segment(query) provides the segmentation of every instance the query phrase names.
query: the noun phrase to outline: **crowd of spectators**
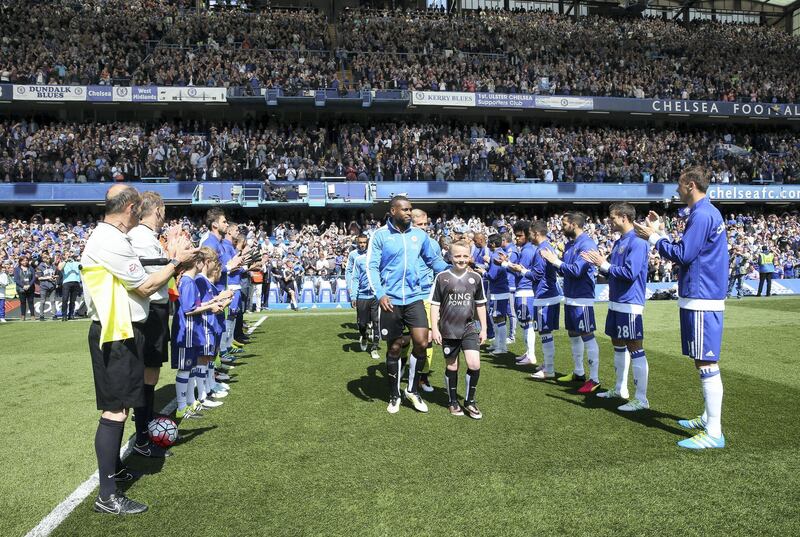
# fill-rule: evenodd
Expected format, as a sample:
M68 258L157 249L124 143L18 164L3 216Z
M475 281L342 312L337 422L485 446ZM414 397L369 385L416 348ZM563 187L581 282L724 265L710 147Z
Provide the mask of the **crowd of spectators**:
M574 18L550 12L466 11L457 15L431 11L355 11L345 11L338 24L343 48L351 53L353 74L362 87L481 92L524 93L757 102L796 102L799 93L795 74L800 68L800 39L770 26L727 24L700 21L684 24L654 18L621 20L594 16Z
M449 14L438 11L343 10L333 32L324 16L312 10L195 10L191 0L7 0L0 5L0 81L37 84L98 84L242 86L253 92L276 86L289 92L328 87L465 91L767 102L798 102L799 39L775 27L698 21L683 23L652 18L621 19L592 16L575 18L550 12L464 11Z
M245 124L165 121L154 123L40 123L33 119L21 121L6 120L0 123L0 182L80 182L125 181L159 177L174 181L254 180L259 181L301 181L332 177L366 181L498 181L539 180L547 182L612 182L619 183L674 182L683 168L696 163L710 167L715 183L800 183L800 135L789 130L767 130L756 133L731 127L706 130L682 128L639 128L515 125L513 129L466 123L374 123L369 126L353 123L301 127L289 124Z
M290 268L296 282L310 280L317 288L321 281L333 281L343 277L347 256L358 233L370 235L385 222L371 213L362 213L351 220L290 222L246 220L240 226L250 246L261 250L263 258L251 268L277 280L283 277L284 269ZM89 214L79 219L44 218L40 215L28 219L0 218L0 267L10 280L9 296L16 295L33 302L35 290L40 296L40 311L44 312L46 301L61 295L62 279L67 263L79 261L83 246L96 225L95 217ZM730 249L745 258L746 279L758 280L757 261L759 252L770 252L776 255L776 278L791 278L800 276L800 220L798 210L780 213L733 213L726 215ZM477 234L508 233L511 240L511 227L519 220L536 218L515 211L499 212L495 209L467 213L458 209L451 213L445 210L431 217L428 232L441 243L446 257L449 242L460 239L474 239ZM590 215L585 231L596 243L601 254L607 255L618 238L606 216ZM677 280L677 268L651 251L648 280L652 282L673 282ZM198 243L206 230L200 219L182 217L168 220L165 226L180 225L191 240ZM567 240L561 232L560 214L542 216L548 223L551 242L562 251ZM666 219L667 228L674 238L682 232L683 221L673 214ZM51 311L61 311L61 301L57 299Z

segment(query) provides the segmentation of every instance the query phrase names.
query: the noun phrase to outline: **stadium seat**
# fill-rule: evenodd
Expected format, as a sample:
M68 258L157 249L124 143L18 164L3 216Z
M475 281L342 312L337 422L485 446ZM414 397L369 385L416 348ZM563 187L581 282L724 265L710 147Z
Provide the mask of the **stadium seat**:
M276 284L273 282L270 287L269 292L269 298L268 296L269 303L274 304L281 303L282 301L279 297L279 291Z
M339 303L349 303L350 301L349 291L347 288L346 280L341 278L336 280L336 301Z
M304 303L314 303L315 299L314 284L309 278L303 282L300 294L300 298L299 302Z
M322 303L333 303L333 293L330 281L324 280L320 282L320 286L317 299L317 302Z

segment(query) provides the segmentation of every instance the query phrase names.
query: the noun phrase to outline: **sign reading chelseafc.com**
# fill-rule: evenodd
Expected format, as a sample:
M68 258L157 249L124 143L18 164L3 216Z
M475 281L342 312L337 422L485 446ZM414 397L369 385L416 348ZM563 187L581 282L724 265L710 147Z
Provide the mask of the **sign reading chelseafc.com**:
M191 87L121 86L106 86L100 85L82 86L24 85L13 85L12 98L16 101L65 102L142 102L227 102L227 88Z

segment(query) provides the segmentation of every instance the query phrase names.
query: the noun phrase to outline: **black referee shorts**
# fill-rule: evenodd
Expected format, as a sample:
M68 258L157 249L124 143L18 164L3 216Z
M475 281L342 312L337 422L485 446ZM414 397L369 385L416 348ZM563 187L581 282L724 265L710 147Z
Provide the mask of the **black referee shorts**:
M357 299L356 303L357 317L357 324L362 326L372 322L378 322L378 310L379 308L377 298L372 298L370 299Z
M144 343L143 358L145 367L159 368L169 359L168 350L170 341L169 318L169 303L151 303L148 316L143 327Z
M96 395L97 410L118 411L122 409L139 407L145 405L144 388L144 362L143 357L145 337L143 333L144 323L132 323L134 337L121 341L108 342L99 348L101 326L99 322L93 321L90 326L88 337Z
M393 311L389 312L379 309L379 315L380 333L383 340L391 342L402 336L405 328L429 328L429 324L423 301L420 300L404 306L398 305L393 305Z

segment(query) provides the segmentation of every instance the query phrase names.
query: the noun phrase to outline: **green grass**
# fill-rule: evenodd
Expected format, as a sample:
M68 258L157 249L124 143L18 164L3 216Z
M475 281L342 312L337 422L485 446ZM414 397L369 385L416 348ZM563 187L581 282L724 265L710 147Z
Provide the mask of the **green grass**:
M696 416L703 407L698 377L692 363L681 355L675 302L652 302L646 306L646 348L650 364L650 411L637 416L623 415L614 410L615 403L579 396L564 386L531 382L524 371L508 364L512 358L485 357L477 396L485 418L480 422L449 416L444 405L441 351L436 349L435 393L427 397L431 411L423 416L404 405L398 415L387 415L384 365L355 350L353 312L271 314L248 347L225 405L182 427L185 441L174 447L175 456L160 464L133 458L130 466L150 472L131 486L128 495L151 505L149 513L127 519L92 514L90 496L53 535L343 535L488 535L800 535L800 435L795 427L800 371L799 299L729 301L722 361L725 392L723 423L729 448L700 454L677 449L675 442L688 435L674 424L676 418ZM5 350L8 380L2 392L0 430L7 446L0 454L0 535L23 535L95 470L93 436L97 420L84 323L33 323L0 326L0 347ZM613 381L610 340L599 335L602 355L601 380ZM557 334L557 369L567 371L571 360L566 333ZM171 371L166 370L158 396L162 404L173 398ZM598 321L603 326L605 306L598 306Z

